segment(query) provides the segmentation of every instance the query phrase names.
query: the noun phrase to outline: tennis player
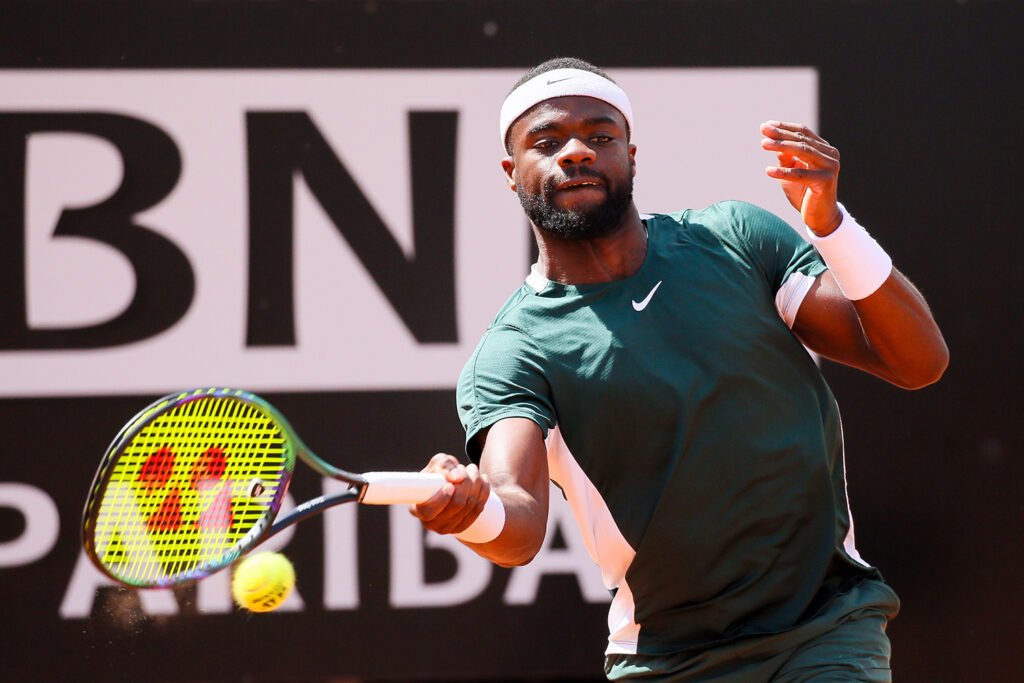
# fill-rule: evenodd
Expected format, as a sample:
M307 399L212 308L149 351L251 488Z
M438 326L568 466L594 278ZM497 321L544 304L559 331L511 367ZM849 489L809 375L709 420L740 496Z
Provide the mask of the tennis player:
M505 99L499 119L506 179L532 224L540 255L527 279L498 312L460 376L457 394L470 466L445 453L432 458L426 469L446 473L448 483L433 499L412 509L428 530L457 534L472 524L488 495L499 495L506 509L505 527L494 540L467 546L503 567L528 563L544 541L550 478L563 490L612 595L605 671L611 680L778 682L890 681L890 645L884 629L900 608L897 596L857 550L846 494L842 432L837 404L807 348L910 390L938 381L949 360L944 340L920 292L892 266L891 258L837 200L839 152L803 125L769 121L761 126L763 148L777 157L768 170L806 224L806 241L779 218L753 205L731 201L669 214L641 215L631 199L637 163L628 95L598 68L577 59L557 59L530 70Z

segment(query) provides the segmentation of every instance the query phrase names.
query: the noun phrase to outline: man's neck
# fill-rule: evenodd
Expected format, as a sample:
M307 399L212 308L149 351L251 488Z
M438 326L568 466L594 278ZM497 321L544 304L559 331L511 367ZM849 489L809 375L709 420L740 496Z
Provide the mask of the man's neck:
M630 277L639 269L645 259L647 247L647 231L635 207L631 205L623 219L623 226L608 236L588 239L568 240L551 235L533 226L539 249L538 267L539 274L551 281L567 284L589 284L614 281Z

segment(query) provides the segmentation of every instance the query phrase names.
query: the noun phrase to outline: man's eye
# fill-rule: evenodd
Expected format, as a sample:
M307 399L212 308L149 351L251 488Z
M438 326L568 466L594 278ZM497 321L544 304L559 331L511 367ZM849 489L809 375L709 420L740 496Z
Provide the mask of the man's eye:
M611 136L604 135L592 136L591 140L600 144L606 144L612 141L613 138Z
M543 140L537 142L534 146L535 148L545 150L552 149L557 146L557 142L553 140Z

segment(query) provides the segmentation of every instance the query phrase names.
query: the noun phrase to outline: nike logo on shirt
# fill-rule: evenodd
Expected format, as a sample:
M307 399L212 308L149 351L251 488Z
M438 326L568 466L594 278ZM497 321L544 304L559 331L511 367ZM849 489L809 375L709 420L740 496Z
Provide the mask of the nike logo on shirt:
M632 305L635 311L639 312L645 309L651 300L655 293L662 283L660 280L652 289L642 301L638 302L634 300L632 301Z

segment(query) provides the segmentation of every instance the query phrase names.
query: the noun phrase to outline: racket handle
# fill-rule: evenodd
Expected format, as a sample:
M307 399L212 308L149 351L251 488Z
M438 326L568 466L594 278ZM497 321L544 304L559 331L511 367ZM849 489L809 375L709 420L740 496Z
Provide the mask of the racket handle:
M437 473L409 472L368 472L361 475L368 483L360 502L367 504L417 504L428 500L447 482L443 475Z
M435 473L387 472L368 472L361 476L368 482L361 501L365 504L418 504L431 498L444 484L446 480L443 475ZM472 543L486 543L497 537L503 529L505 521L505 511L501 499L495 494L491 492L480 515L468 528L455 536L461 540Z

